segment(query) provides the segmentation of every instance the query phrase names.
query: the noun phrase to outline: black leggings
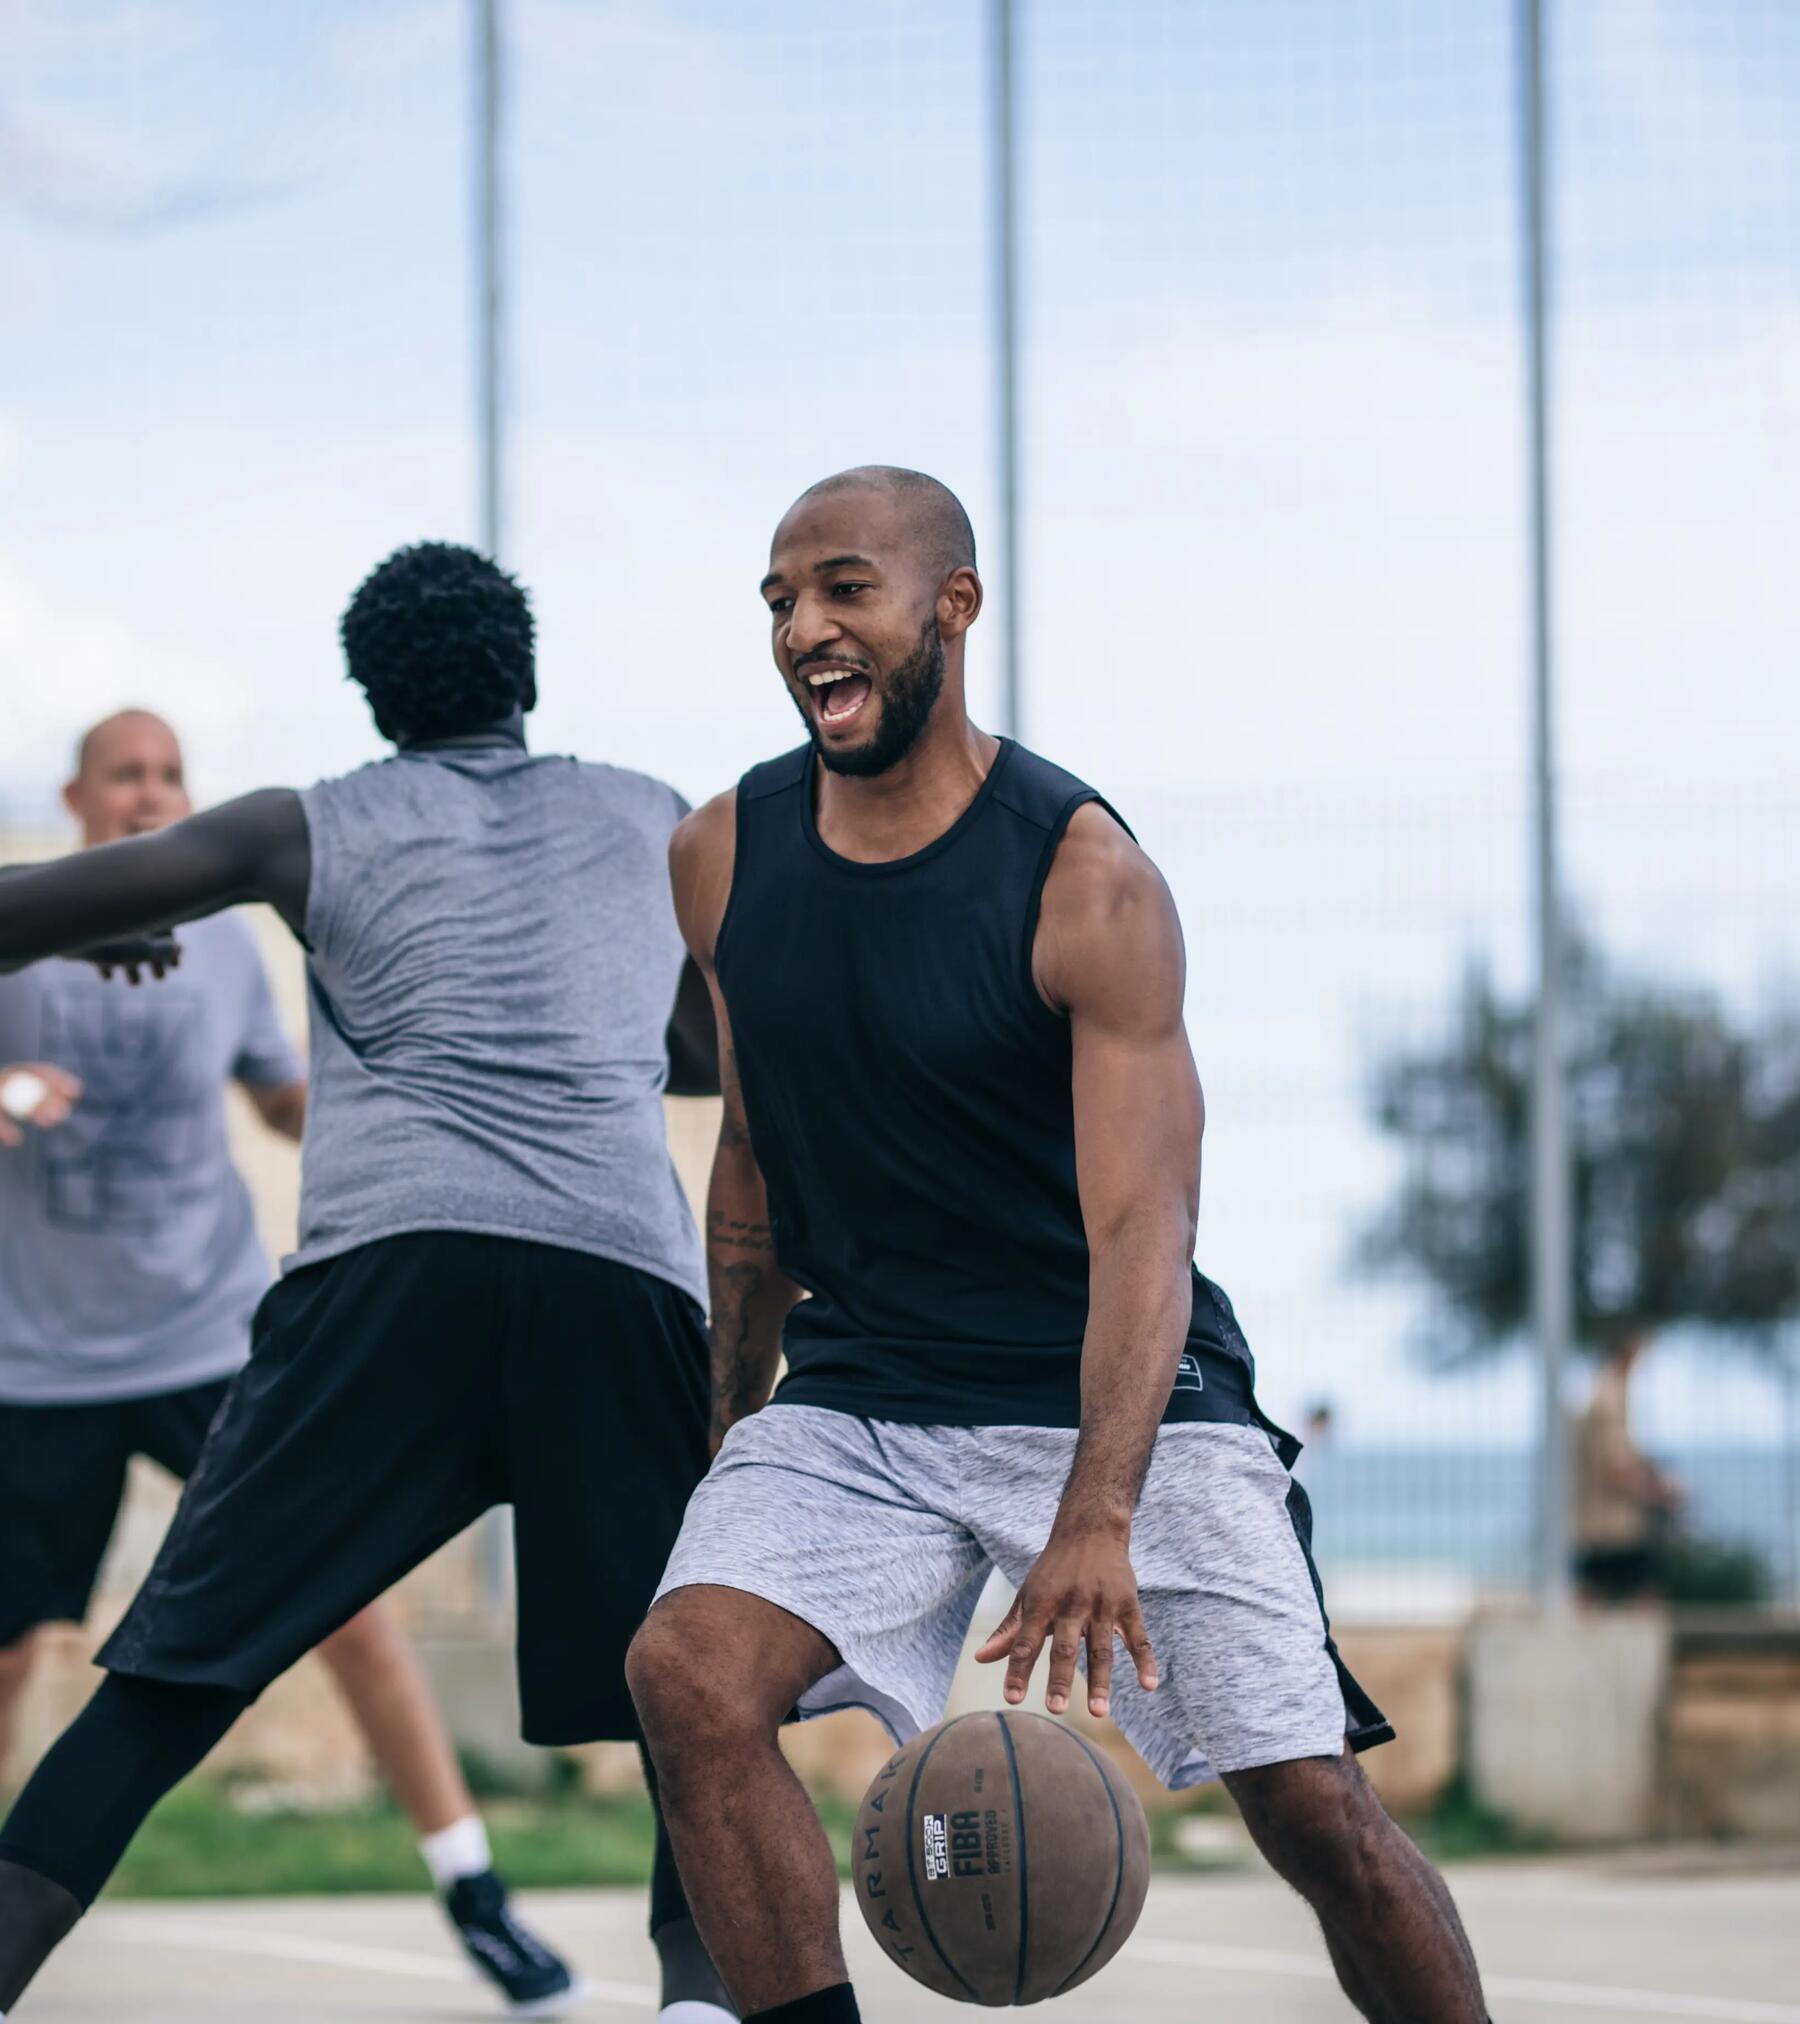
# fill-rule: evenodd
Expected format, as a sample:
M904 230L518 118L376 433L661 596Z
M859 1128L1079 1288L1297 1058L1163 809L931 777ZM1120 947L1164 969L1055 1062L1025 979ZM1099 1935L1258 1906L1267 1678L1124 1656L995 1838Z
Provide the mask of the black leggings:
M95 1899L153 1806L200 1762L249 1704L250 1697L232 1689L164 1683L108 1674L85 1708L46 1755L20 1795L0 1835L0 1856L50 1878L87 1906Z
M20 1795L0 1835L0 1858L31 1869L70 1892L85 1907L93 1903L151 1809L202 1760L248 1706L250 1697L232 1689L158 1682L109 1673L84 1709L44 1758ZM674 1919L691 1917L658 1805L650 1923L652 1934Z

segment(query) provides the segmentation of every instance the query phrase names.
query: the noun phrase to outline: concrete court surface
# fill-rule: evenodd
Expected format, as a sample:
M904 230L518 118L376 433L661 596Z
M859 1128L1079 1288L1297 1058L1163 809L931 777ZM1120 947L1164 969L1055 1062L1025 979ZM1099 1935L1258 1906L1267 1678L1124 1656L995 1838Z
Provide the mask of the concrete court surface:
M1493 2015L1504 2024L1590 2024L1601 2018L1735 2020L1737 2024L1800 2024L1800 1868L1747 1874L1570 1860L1471 1864L1449 1873L1487 1975ZM14 2015L24 2024L425 2024L499 2014L456 1959L437 1910L426 1898L384 1897L102 1904L53 1961ZM1302 1906L1265 1872L1158 1880L1132 1943L1100 1977L1043 2012L1060 2024L1114 2024L1127 2019L1219 2020L1219 2024L1312 2024L1350 2018ZM642 1899L634 1892L529 1893L520 1900L549 1935L579 1960L592 1985L586 2001L568 2014L608 2024L651 2016L654 1956L642 1932ZM845 1904L852 1963L868 2024L942 2024L971 2012L921 1991L875 1955L853 1906Z

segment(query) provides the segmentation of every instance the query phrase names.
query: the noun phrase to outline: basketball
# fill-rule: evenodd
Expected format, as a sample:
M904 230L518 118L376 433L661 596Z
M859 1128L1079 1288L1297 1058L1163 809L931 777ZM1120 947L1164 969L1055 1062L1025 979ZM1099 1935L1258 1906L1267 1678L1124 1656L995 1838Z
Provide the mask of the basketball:
M872 1783L859 1812L853 1855L855 1894L869 1928L890 1959L920 1983L946 1998L996 2007L1032 2003L1064 1993L1092 1977L1119 1952L1141 1913L1149 1883L1149 1831L1141 1805L1118 1769L1073 1728L1040 1715L984 1711L959 1717L923 1733L894 1755Z

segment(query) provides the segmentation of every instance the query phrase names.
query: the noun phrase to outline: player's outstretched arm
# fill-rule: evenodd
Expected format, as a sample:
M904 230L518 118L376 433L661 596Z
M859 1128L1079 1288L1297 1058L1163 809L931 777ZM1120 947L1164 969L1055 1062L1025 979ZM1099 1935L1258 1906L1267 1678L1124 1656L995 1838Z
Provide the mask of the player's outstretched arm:
M714 968L714 952L731 886L735 852L735 794L726 794L695 811L675 830L669 857L677 915L691 954L709 987L715 1019L723 1112L707 1200L706 1242L711 1309L712 1373L712 1443L715 1454L733 1424L763 1407L772 1390L780 1360L783 1322L801 1291L782 1272L776 1255L765 1184L752 1149L726 1007Z
M1083 1348L1081 1431L1050 1542L981 1658L1008 1660L1007 1699L1020 1701L1045 1638L1052 1648L1046 1702L1054 1713L1067 1707L1080 1648L1088 1646L1088 1707L1097 1715L1108 1711L1115 1625L1146 1688L1155 1687L1155 1662L1139 1609L1128 1548L1136 1505L1192 1317L1192 1261L1197 1217L1203 1112L1200 1087L1183 1025L1185 959L1176 909L1158 870L1102 809L1090 805L1076 812L1047 882L1035 951L1035 972L1042 995L1070 1017L1078 1181L1091 1262L1089 1313Z
M0 972L12 971L51 956L88 953L99 947L154 933L246 901L267 900L300 932L311 860L308 834L299 796L288 790L262 790L149 835L100 846L45 864L13 868L0 875Z

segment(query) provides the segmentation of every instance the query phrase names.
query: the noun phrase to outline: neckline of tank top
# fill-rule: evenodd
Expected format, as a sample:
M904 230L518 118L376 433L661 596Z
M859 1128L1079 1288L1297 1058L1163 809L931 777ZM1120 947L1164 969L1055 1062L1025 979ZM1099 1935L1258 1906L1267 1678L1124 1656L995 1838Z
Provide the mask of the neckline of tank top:
M508 741L488 744L459 744L397 750L386 763L432 767L476 777L501 776L549 765L574 765L580 763L562 754L536 754L523 745Z
M472 751L502 750L528 752L523 713L515 712L512 716L466 733L395 746L395 757L430 757L445 753L454 754Z
M818 831L814 804L817 761L809 747L799 795L803 833L812 848L833 868L854 876L889 876L915 868L946 851L973 825L989 802L1001 776L1017 747L1015 739L997 735L998 750L988 773L967 806L948 828L917 850L895 859L862 861L843 856L828 845Z

